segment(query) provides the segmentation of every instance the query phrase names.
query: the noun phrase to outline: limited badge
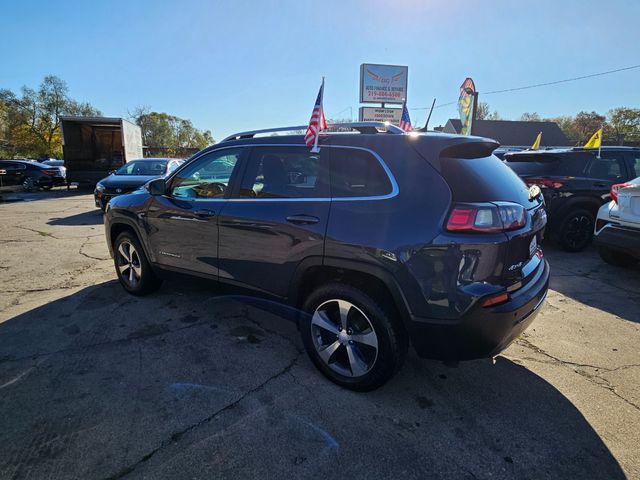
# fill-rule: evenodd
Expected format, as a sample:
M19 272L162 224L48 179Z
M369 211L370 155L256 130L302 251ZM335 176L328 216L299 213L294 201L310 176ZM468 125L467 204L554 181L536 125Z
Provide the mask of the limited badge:
M122 191L122 189L121 188L117 188L116 191L116 193L121 193Z

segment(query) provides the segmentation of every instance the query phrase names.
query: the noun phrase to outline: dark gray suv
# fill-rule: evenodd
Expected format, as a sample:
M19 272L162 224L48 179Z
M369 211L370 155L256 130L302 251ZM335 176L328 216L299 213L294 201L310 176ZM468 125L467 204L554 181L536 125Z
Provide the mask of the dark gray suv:
M105 216L106 235L121 285L131 294L142 295L154 291L168 272L186 273L244 287L298 307L301 338L315 366L332 381L355 390L371 390L383 384L400 368L410 343L421 357L449 360L461 360L495 356L506 347L532 322L548 291L549 268L538 245L546 222L543 199L537 186L529 190L519 178L491 152L499 145L490 139L433 133L409 134L381 123L347 124L355 133L322 133L319 154L308 151L302 134L273 136L274 132L304 129L297 127L239 133L198 153L168 177L151 181L144 189L111 200Z

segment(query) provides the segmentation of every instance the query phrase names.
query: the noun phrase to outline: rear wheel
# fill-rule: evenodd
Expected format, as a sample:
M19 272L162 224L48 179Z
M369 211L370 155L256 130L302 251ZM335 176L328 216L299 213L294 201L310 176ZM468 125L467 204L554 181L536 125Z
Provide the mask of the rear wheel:
M132 294L141 296L151 293L159 288L162 282L154 273L138 240L135 235L129 232L123 232L116 239L114 246L114 262L119 281L126 291Z
M35 191L37 187L34 178L30 177L26 177L23 181L22 186L24 191L29 192Z
M578 252L584 250L591 242L593 236L594 224L594 217L592 213L587 210L581 209L571 213L565 217L561 224L558 236L558 240L561 247L565 250L571 252Z
M380 305L364 292L354 287L338 283L332 283L316 289L306 301L303 308L306 313L300 325L302 339L308 354L315 365L325 376L338 385L357 391L369 391L379 387L389 380L402 366L408 348L407 335L388 309Z
M601 258L607 263L615 266L624 267L629 267L635 265L639 260L632 256L625 253L610 249L606 247L599 247L598 252Z

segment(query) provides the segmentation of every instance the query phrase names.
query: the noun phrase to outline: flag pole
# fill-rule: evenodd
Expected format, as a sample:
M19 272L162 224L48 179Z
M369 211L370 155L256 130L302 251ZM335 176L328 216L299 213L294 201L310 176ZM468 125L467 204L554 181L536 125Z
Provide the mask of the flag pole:
M601 149L603 138L603 132L604 124L605 123L601 124L600 135L600 139L597 158L600 159L601 157Z
M323 75L321 84L320 105L320 114L318 120L318 125L313 148L311 149L311 153L319 153L320 150L318 146L319 138L322 125L322 119L324 116L324 107L323 103L324 91L324 82L325 78Z

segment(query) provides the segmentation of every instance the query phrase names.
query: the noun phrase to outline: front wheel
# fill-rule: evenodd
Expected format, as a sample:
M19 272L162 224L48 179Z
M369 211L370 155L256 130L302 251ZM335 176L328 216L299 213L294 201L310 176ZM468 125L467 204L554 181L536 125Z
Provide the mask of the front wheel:
M592 213L587 210L578 210L571 213L565 217L561 224L558 239L560 245L565 251L572 252L578 252L584 250L591 242L593 236L594 226L594 217Z
M37 189L36 183L34 179L35 178L29 177L25 178L24 179L22 185L24 191L29 192L31 192Z
M134 295L142 296L151 293L159 288L162 282L153 271L143 250L138 240L135 235L129 232L123 232L116 239L114 246L114 262L119 281L126 291Z
M639 260L632 256L622 252L617 251L604 247L599 247L598 252L601 258L607 263L615 266L624 267L629 267L635 265Z
M305 315L300 324L301 336L307 352L315 366L328 378L335 383L346 388L358 391L368 391L378 388L390 379L402 366L408 347L407 336L399 322L390 312L389 308L380 305L364 292L352 286L338 283L333 283L318 288L306 300L303 307Z

